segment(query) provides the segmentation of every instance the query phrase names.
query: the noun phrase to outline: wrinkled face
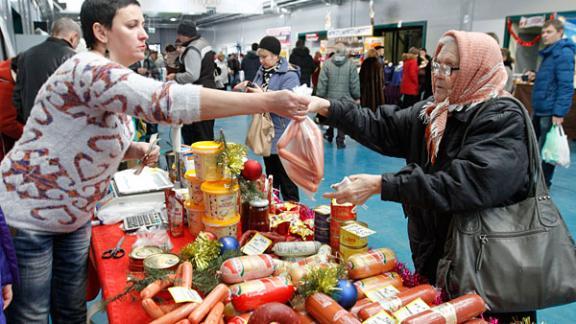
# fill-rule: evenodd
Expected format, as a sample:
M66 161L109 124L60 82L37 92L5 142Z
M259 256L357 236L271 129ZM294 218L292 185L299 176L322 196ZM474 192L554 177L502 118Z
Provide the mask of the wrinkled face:
M279 60L279 56L274 54L271 52L267 50L263 49L258 49L258 54L260 61L261 65L266 69L273 67L277 64Z
M438 102L445 100L451 94L454 82L456 80L459 70L453 70L449 76L446 72L446 67L453 68L459 68L460 63L458 49L457 45L455 41L446 41L444 44L440 43L441 48L434 61L440 65L440 70L433 69L434 98Z
M542 40L544 45L550 45L558 41L562 38L562 32L558 31L554 26L550 25L542 29Z
M146 42L148 36L144 27L144 18L140 7L136 5L129 5L119 9L113 19L111 29L106 31L107 35L107 46L111 59L125 66L128 66L140 60L144 59L147 47Z

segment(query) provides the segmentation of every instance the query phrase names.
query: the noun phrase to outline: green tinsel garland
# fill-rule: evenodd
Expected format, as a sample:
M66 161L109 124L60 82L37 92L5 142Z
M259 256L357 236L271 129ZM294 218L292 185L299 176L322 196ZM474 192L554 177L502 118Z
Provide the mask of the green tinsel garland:
M302 283L298 288L298 293L304 297L307 297L316 292L321 292L330 296L337 288L338 280L346 278L346 271L344 265L340 264L338 265L333 265L326 267L314 266L302 279Z
M207 233L201 232L194 241L183 248L180 253L181 260L185 261L187 260L191 261L194 267L194 270L202 271L207 268L211 261L217 258L220 254L221 244L218 240L214 240L209 237Z
M238 250L229 250L224 252L224 254L209 262L206 268L202 271L194 273L192 283L194 288L206 294L213 290L215 286L220 283L218 272L225 261L231 258L240 256L243 254Z
M239 176L243 169L244 164L244 160L247 155L247 149L245 145L234 143L227 143L222 129L220 132L220 136L217 141L223 144L224 148L219 154L217 158L217 163L227 168L232 176L234 178Z

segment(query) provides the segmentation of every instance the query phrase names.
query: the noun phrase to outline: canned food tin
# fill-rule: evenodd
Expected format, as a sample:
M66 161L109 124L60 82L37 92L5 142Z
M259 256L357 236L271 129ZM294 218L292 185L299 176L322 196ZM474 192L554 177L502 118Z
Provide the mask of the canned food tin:
M340 229L343 223L347 222L347 220L338 220L334 218L331 218L330 227L330 245L334 250L338 250L339 249L340 241Z
M181 259L177 255L169 253L162 253L160 254L156 254L146 257L143 262L144 266L144 271L147 275L160 273L173 272L176 268Z
M325 219L330 217L330 215L331 209L330 211L330 206L326 205L322 205L315 208L314 207L315 218L318 219Z
M163 253L162 249L156 246L142 246L135 248L130 252L129 259L129 270L135 272L144 272L143 260L147 257L151 255Z
M345 245L352 248L360 248L366 246L368 243L368 237L360 237L354 233L349 231L344 228L347 226L353 224L357 224L362 226L368 228L368 226L365 222L355 221L348 221L341 224L340 233L340 244Z
M366 245L362 247L351 247L346 245L340 244L340 254L345 261L347 261L350 256L360 253L363 253L368 251L368 246Z
M330 210L331 208L331 218L334 219L341 221L348 220L355 220L356 216L355 205L354 205L350 203L338 204L335 199L332 199L331 205Z

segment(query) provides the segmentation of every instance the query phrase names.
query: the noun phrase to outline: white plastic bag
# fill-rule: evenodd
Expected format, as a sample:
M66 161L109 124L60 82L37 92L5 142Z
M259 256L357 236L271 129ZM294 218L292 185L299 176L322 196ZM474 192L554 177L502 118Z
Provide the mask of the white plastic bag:
M542 159L546 162L552 164L561 166L567 168L570 166L570 152L568 139L561 125L553 125L549 131L546 135L545 143L542 149Z

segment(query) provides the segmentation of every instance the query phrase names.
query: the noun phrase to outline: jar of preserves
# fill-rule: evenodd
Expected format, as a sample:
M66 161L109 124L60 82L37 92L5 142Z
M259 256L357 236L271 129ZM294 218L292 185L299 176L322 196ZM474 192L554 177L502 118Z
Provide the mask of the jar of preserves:
M270 226L268 212L268 200L264 199L255 199L250 202L247 224L248 230L254 230L262 232L267 232L270 230Z

